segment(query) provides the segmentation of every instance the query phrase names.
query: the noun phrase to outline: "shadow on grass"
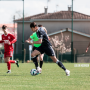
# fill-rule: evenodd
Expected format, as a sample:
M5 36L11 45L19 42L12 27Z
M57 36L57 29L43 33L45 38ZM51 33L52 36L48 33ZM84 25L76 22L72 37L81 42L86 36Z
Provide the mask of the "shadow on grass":
M9 75L0 75L1 76L24 76L22 75L13 75L7 74Z

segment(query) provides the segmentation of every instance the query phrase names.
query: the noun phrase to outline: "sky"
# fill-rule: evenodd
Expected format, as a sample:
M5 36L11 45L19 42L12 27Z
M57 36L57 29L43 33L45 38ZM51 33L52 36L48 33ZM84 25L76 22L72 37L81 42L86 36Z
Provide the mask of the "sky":
M58 11L66 11L68 10L68 6L72 6L72 0L24 0L24 10L25 16L29 16L41 13L44 13L44 7L48 6L48 13L52 13ZM13 18L15 14L15 17L16 19L19 18L19 14L22 15L23 11L23 1L21 0L0 0L0 24L11 23L13 23ZM73 0L73 11L74 11L88 15L90 15L90 0ZM21 15L20 17L22 17ZM18 12L20 13L17 13Z

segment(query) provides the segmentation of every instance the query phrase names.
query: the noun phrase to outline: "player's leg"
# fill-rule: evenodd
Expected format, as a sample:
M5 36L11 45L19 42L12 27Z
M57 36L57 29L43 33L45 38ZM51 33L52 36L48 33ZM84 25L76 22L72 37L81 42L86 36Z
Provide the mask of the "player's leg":
M5 57L7 58L4 58L5 63L7 63L7 67L8 69L7 73L11 73L11 64L9 60L10 60L10 57Z
M44 54L40 54L39 56L40 60L39 63L40 67L38 67L38 68L40 75L42 71L43 59Z
M11 64L12 63L14 63L18 66L16 67L19 67L19 61L17 60L18 61L13 60L9 60ZM13 53L13 51L9 51L8 54L9 57L12 57Z
M35 66L37 70L38 64L37 58L38 56L37 56L33 58L32 56L32 59L35 65Z
M65 72L66 69L64 65L63 66L62 62L57 59L56 56L50 56L50 57L53 61L53 62L57 63L59 67L61 67Z
M4 52L4 62L7 63L7 69L8 69L7 73L11 73L11 65L9 61L10 57L7 57L7 52Z
M54 51L52 47L50 46L49 46L45 49L45 53L49 56L50 56L51 59L60 67L65 71L67 76L69 76L70 75L70 71L65 68L65 67L60 60L57 59Z
M34 58L38 55L41 54L38 50L34 50L31 55L32 58ZM37 67L37 70L39 74L40 72L40 67Z
M19 61L17 60L18 61L12 60L10 60L10 56L11 58L13 54L13 51L9 51L4 53L4 57L7 59L5 59L7 64L7 62L9 62L11 66L11 63L16 63L17 67L19 67ZM9 57L8 59L6 58Z
M16 60L10 60L10 63L14 63L18 66L16 67L19 67L19 61L18 60L14 61Z
M54 56L50 56L51 59L57 64L58 64L58 66L62 68L66 73L67 76L70 76L70 71L66 69L64 65L63 65L61 61L60 61Z
M37 52L39 51L35 50L34 50L31 55L31 56L37 70L38 64L37 58L40 53L38 54Z
M33 58L40 54L41 54L37 49L35 50L31 53L31 57Z
M37 59L38 55L34 56L36 57L32 57L32 59L35 65L36 69L38 68L38 63ZM37 47L33 47L33 52L36 48ZM31 54L31 56L32 56L32 55Z
M40 54L40 68L42 68L43 62L43 60L44 54Z

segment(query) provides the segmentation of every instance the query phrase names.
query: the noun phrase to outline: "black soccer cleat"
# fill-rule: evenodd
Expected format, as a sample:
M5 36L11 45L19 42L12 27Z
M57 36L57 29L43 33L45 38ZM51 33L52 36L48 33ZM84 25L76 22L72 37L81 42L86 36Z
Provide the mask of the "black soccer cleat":
M11 71L7 71L6 73L11 73Z
M16 64L18 68L19 66L19 61L17 59Z

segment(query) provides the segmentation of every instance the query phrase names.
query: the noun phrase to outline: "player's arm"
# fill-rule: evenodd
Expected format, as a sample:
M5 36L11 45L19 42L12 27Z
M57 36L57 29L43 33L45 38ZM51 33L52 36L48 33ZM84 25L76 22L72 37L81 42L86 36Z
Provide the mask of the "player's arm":
M45 27L43 27L43 28L46 33L48 37L48 40L50 40L50 38L47 33L47 31Z
M47 35L47 31L45 27L43 27L43 28Z
M32 44L29 42L32 42L32 40L33 39L29 38L24 42L30 43L28 44Z
M5 41L1 40L0 39L0 43L3 43Z
M88 50L90 45L90 41L86 49L86 53Z
M42 39L41 38L37 41L33 41L33 44L41 44L42 43Z
M37 40L39 41L30 41L26 40L27 43L32 44L41 44L42 43L42 39Z
M29 43L30 44L34 44L32 42L34 37L33 34L31 35L30 36L25 42Z
M14 35L10 35L12 39L9 43L9 45L14 43L18 40L16 40Z

